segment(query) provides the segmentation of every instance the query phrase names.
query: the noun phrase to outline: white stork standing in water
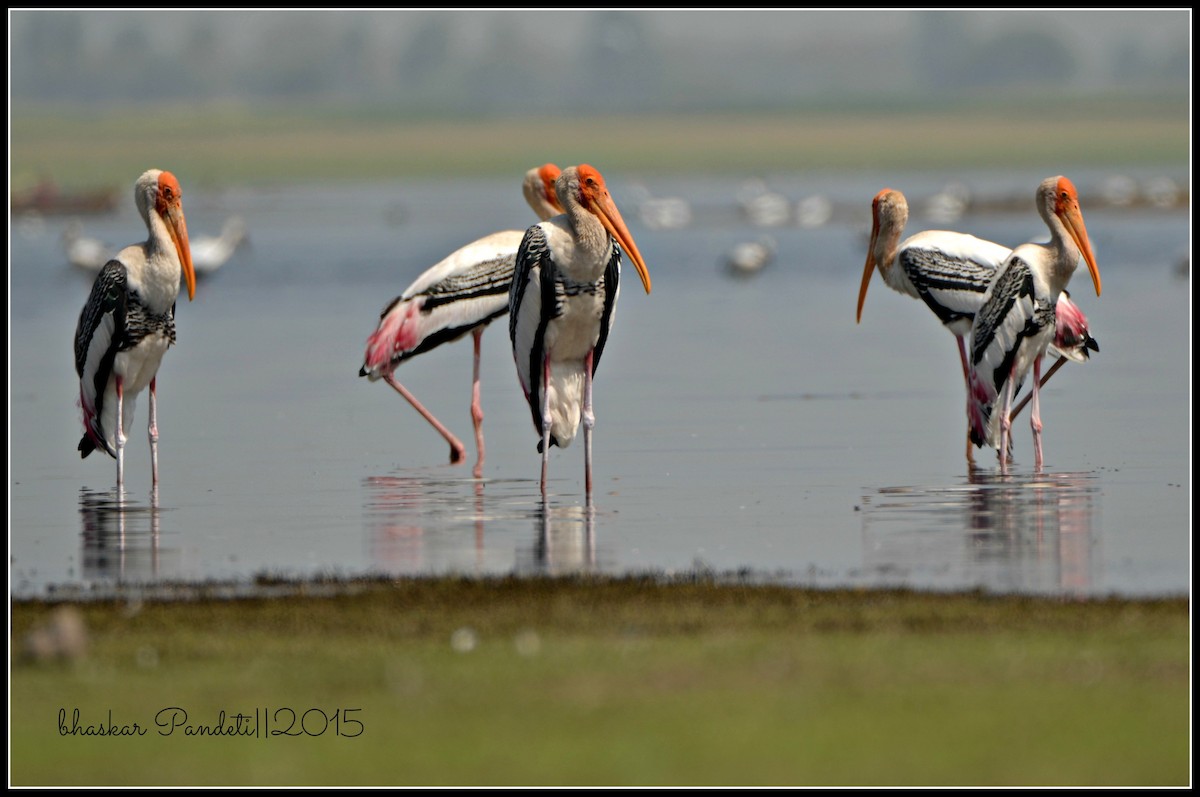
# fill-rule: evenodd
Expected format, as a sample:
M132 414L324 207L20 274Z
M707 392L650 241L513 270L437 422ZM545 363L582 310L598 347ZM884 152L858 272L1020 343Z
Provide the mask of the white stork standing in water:
M520 229L494 233L460 248L419 276L403 293L384 308L377 328L367 340L364 362L358 374L374 381L382 378L404 398L450 443L450 463L457 464L465 459L465 446L394 377L394 369L405 360L471 333L474 339L474 370L471 409L478 455L474 476L480 479L485 455L479 385L481 336L488 323L508 311L508 297L517 251L524 234ZM524 196L539 218L544 220L561 212L554 188L560 169L549 163L526 173L523 186Z
M968 424L971 413L970 370L965 339L970 332L975 315L983 304L988 287L1011 252L1007 247L964 233L940 230L921 231L900 242L908 217L908 204L901 191L885 188L875 196L872 206L873 225L858 299L856 319L860 323L866 295L873 272L878 269L887 285L898 292L922 300L956 338L967 396ZM1086 318L1065 295L1058 309L1064 316L1060 322L1064 328L1081 328L1086 336ZM969 428L965 453L969 462L974 458ZM1075 352L1074 343L1064 343L1063 347ZM1082 362L1086 357L1086 350L1083 355L1071 358Z
M85 432L78 446L82 458L99 448L117 459L117 488L123 488L125 431L132 423L137 395L149 385L149 435L153 486L158 484L156 404L156 374L166 349L176 341L174 314L182 274L190 301L195 295L195 278L178 181L172 173L152 168L140 176L135 185L135 202L150 234L146 242L125 247L103 267L80 314L75 337L75 363L80 382L80 402Z
M1047 243L1027 243L1015 248L998 273L972 326L971 369L971 433L974 444L998 448L1001 468L1006 469L1011 418L1010 409L1013 396L1031 367L1033 371L1031 421L1035 450L1035 467L1040 470L1043 460L1039 398L1041 359L1055 339L1055 314L1059 299L1075 270L1081 255L1088 266L1098 297L1101 292L1101 279L1085 226L1075 187L1065 176L1055 176L1042 181L1036 192L1037 209L1050 230L1051 240Z
M555 186L564 214L530 227L521 243L511 287L509 329L518 376L532 414L534 425L541 437L538 448L542 456L541 489L544 502L550 445L568 446L583 422L585 453L585 486L588 506L592 504L591 436L594 425L591 383L612 326L619 289L621 250L626 252L637 270L647 294L652 285L644 262L599 172L588 164L564 169Z

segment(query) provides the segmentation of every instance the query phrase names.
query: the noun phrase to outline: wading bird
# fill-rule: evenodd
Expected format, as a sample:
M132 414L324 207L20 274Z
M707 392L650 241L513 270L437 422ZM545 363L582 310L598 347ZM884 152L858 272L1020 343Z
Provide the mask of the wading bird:
M474 343L474 365L471 409L478 454L473 476L480 479L485 455L479 385L481 336L488 323L508 311L510 287L517 251L524 234L520 229L494 233L462 247L423 273L401 295L384 307L377 329L368 337L364 362L358 374L374 381L382 378L412 405L450 444L450 463L457 464L465 458L465 446L394 377L394 369L404 361L472 332ZM560 171L553 163L526 172L523 187L524 196L539 218L545 220L561 212L553 185Z
M999 270L976 317L972 329L971 364L971 440L977 445L998 448L1001 468L1006 470L1011 420L1010 409L1013 396L1029 370L1033 369L1031 420L1035 450L1035 467L1040 469L1043 462L1039 400L1041 359L1055 339L1055 311L1081 256L1088 266L1098 297L1101 292L1101 279L1085 226L1075 187L1065 176L1055 176L1042 181L1035 193L1038 211L1050 230L1051 240L1047 243L1027 243L1016 247Z
M83 457L100 448L117 460L117 488L123 488L125 431L132 423L137 395L149 386L149 435L153 486L158 484L156 404L156 374L167 348L176 342L174 315L182 274L190 301L195 295L195 279L178 181L172 173L152 168L140 176L135 185L135 202L150 234L146 242L125 247L103 267L80 314L75 337L75 363L80 382L80 404L83 414L84 434L77 448Z
M921 300L956 338L967 396L968 426L972 405L970 390L970 369L965 339L969 335L975 315L983 304L988 287L1011 252L1007 247L964 233L940 230L921 231L900 242L909 214L907 200L900 191L886 188L877 194L872 203L873 226L858 299L856 319L860 323L866 295L873 272L878 269L886 284L896 291ZM1072 310L1082 319L1082 314L1068 298L1060 309L1067 314ZM973 460L973 448L968 427L966 454L968 461Z
M585 450L585 487L588 506L592 504L592 474L591 437L594 424L592 381L612 325L619 291L621 249L626 252L636 269L648 294L652 285L644 262L599 172L588 164L564 169L555 186L564 214L530 227L520 244L511 288L509 328L518 375L540 438L538 449L542 456L541 491L545 501L549 449L553 444L564 448L572 442L582 418Z

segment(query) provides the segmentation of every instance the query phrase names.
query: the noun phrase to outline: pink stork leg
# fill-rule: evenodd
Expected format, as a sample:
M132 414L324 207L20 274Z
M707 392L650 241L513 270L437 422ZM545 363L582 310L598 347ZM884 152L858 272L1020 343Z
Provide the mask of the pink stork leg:
M126 440L123 427L123 378L117 374L115 382L117 400L116 417L116 433L115 437L117 453L117 489L123 489L124 477L123 457Z
M970 371L966 351L965 343L962 336L956 336L967 394L967 410L968 424L966 438L966 456L968 465L974 465L973 452L973 446L971 440L970 417L971 419L972 398L970 382Z
M156 377L151 379L149 386L149 416L148 435L151 453L152 473L152 486L156 487L158 483L158 441L159 437L156 420Z
M550 361L548 352L543 359L543 383L541 416L542 414L542 456L541 479L541 492L544 503L546 497L546 488L550 442L551 420L549 406L549 397L548 393L550 376Z
M1061 356L1040 380L1039 387L1043 387L1049 380L1062 366L1068 362L1068 358ZM1011 412L1011 417L1014 421L1030 400L1032 395L1032 391L1025 396Z
M1009 439L1011 428L1011 420L1009 412L1014 386L1014 375L1010 374L1004 387L1003 399L1000 407L1001 415L1001 432L999 456L1002 472L1007 472L1007 459Z
M1041 437L1042 425L1040 418L1039 395L1039 381L1041 377L1041 358L1037 357L1033 363L1034 377L1032 387L1031 427L1033 432L1035 452L1035 469L1041 470L1043 462L1042 441Z
M385 381L390 385L416 409L448 442L451 448L450 457L450 464L458 464L465 459L465 446L443 425L402 385L394 379L393 375L389 373L384 376Z
M592 401L592 385L593 351L589 350L585 360L584 369L584 392L583 397L582 420L584 435L585 461L585 481L586 503L588 507L592 507L592 433L595 423Z
M484 440L482 429L483 414L480 396L480 368L482 327L473 331L474 349L473 378L471 412L474 426L478 457L473 474L476 479L481 478L483 474L483 466L485 455Z

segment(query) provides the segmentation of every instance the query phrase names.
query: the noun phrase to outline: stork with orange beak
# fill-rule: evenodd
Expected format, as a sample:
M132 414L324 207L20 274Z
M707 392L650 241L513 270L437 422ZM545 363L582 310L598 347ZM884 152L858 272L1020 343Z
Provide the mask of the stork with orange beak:
M860 323L866 295L874 272L878 270L886 284L895 291L921 300L956 339L967 396L968 423L966 455L969 464L974 458L969 425L973 402L970 385L970 367L965 341L997 271L1012 252L1008 247L964 233L941 230L920 231L900 241L910 213L907 201L901 191L885 188L876 195L872 204L872 230L859 293L856 319ZM1087 359L1087 348L1099 349L1087 331L1087 319L1065 292L1058 299L1055 346L1066 357L1081 363ZM1060 365L1045 376L1044 383Z
M1039 393L1042 357L1056 340L1055 312L1060 298L1082 257L1088 267L1098 297L1101 292L1101 278L1084 223L1076 189L1067 177L1057 176L1044 179L1035 193L1038 211L1050 230L1051 240L1047 243L1027 243L1016 247L999 270L974 321L971 332L971 438L975 445L998 447L1001 469L1006 469L1012 415L1010 411L1013 396L1029 370L1033 369L1031 420L1035 449L1035 468L1040 469L1043 463Z
M482 478L485 451L482 427L483 414L480 395L481 336L489 323L508 312L508 299L517 251L524 234L522 230L506 230L487 235L460 248L418 276L410 286L383 309L376 330L369 336L359 376L367 376L371 382L382 379L413 406L450 445L450 464L463 462L466 447L394 376L394 370L406 360L471 333L474 341L474 362L471 413L475 431L477 454L474 477ZM553 188L561 169L551 163L526 171L523 183L524 198L540 219L548 219L562 211Z
M117 489L123 489L126 430L132 423L137 395L149 386L149 427L153 487L158 485L156 402L156 375L165 352L176 341L175 306L182 278L186 285L189 301L195 297L195 278L181 198L182 192L177 178L169 172L151 168L138 178L134 192L136 205L150 233L146 242L125 247L100 270L78 320L75 338L75 363L80 382L80 404L83 414L84 434L77 448L83 457L100 448L117 460Z
M588 506L592 504L592 432L595 422L592 400L592 381L614 321L619 288L621 254L623 249L635 267L647 293L652 289L648 270L599 172L587 164L565 169L556 181L556 194L565 213L528 228L518 252L510 294L509 329L518 376L540 438L538 448L542 456L541 493L545 502L549 451L552 444L565 448L574 438L582 420L585 451L585 487Z

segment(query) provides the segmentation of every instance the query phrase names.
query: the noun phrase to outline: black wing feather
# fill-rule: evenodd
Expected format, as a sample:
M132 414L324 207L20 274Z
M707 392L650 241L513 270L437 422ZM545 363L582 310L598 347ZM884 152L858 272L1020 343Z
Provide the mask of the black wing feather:
M516 356L516 337L520 311L531 272L535 269L539 270L542 314L528 354L527 367L527 399L535 429L541 434L541 411L543 387L541 375L545 355L544 346L546 327L550 320L557 315L556 283L550 250L545 234L540 225L532 225L527 231L518 249L510 291L509 312L509 332Z
M614 240L612 256L603 277L604 283L604 307L598 339L593 351L592 368L592 373L594 377L611 328L611 324L615 315L615 306L619 292L621 249Z
M92 391L95 398L95 418L101 417L105 390L113 369L116 355L124 347L128 301L128 287L126 266L114 258L104 266L94 283L89 297L80 314L74 342L76 371L81 380L90 378ZM84 375L92 344L101 345L95 336L104 318L111 315L113 319L113 331L94 373ZM91 435L84 433L78 447L82 457L88 456L97 446Z

